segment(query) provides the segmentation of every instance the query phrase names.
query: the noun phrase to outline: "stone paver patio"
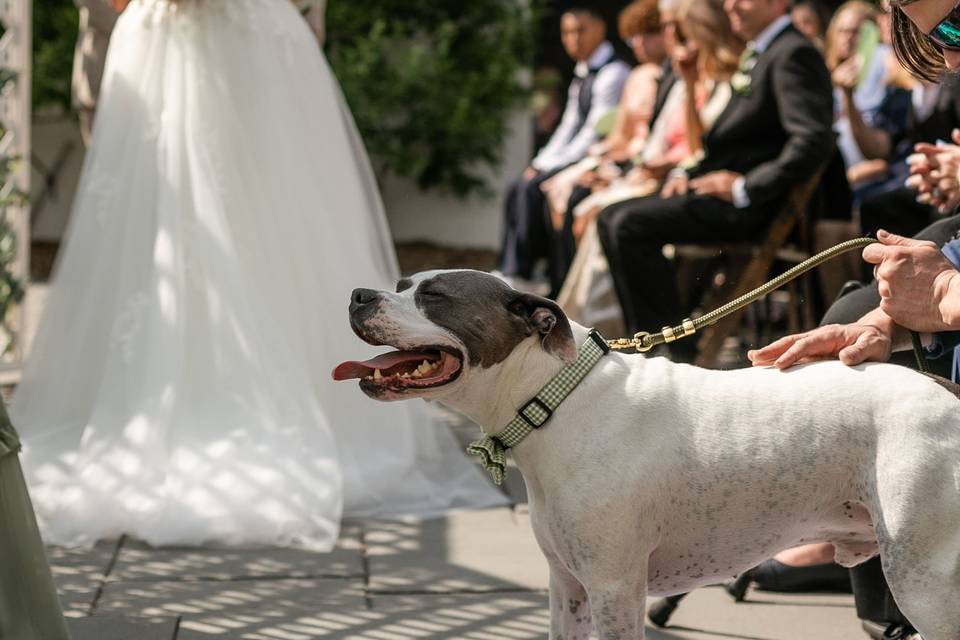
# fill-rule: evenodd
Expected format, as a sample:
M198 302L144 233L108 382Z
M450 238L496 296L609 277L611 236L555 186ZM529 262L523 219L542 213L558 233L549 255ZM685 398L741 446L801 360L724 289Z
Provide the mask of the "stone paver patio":
M51 563L75 640L308 640L319 638L366 640L412 640L420 638L453 638L475 640L526 640L548 636L547 566L533 539L522 481L515 469L506 488L513 505L497 509L452 512L444 518L347 521L336 549L328 555L286 548L154 548L131 538L102 542L89 551L50 548ZM785 595L751 591L746 603L735 604L720 588L707 588L685 599L667 629L648 628L649 640L863 640L850 595ZM451 415L443 414L462 442L473 436L476 428Z
M459 638L482 640L545 638L548 626L546 565L535 545L523 507L452 513L443 519L351 522L346 526L340 546L330 555L290 549L152 548L129 538L101 543L88 552L51 549L51 560L75 640L151 639L208 640L216 638L259 640L306 640L314 638L368 639ZM843 640L865 638L858 626L850 595L791 595L751 592L747 603L736 604L718 587L696 591L681 605L667 630L649 630L651 640L686 639L797 640L815 638Z

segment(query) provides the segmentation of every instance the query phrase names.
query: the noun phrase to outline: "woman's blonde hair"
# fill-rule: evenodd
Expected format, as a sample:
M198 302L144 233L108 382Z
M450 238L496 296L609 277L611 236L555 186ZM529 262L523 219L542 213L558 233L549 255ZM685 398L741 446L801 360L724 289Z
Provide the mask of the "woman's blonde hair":
M678 15L682 31L699 46L700 66L713 79L724 80L732 76L739 66L740 56L744 47L743 41L733 33L728 17L723 8L723 0L689 0L681 5Z
M826 30L825 43L825 58L828 69L832 70L841 62L836 51L836 38L840 17L847 13L854 13L864 20L876 21L878 10L875 6L864 0L849 0L837 8Z

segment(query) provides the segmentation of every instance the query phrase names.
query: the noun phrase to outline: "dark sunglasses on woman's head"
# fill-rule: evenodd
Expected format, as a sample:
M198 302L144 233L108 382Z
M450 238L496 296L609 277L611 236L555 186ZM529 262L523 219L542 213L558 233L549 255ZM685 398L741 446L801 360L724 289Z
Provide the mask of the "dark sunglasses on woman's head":
M960 51L960 4L957 4L927 35L932 42L942 49L954 51Z

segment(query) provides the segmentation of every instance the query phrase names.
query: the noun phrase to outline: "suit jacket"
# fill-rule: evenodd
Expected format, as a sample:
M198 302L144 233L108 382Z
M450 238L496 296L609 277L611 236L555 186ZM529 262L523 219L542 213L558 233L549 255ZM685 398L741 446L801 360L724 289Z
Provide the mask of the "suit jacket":
M833 96L830 76L820 53L811 42L791 26L787 26L756 59L754 67L748 72L751 82L748 92L735 92L727 107L703 138L705 158L690 174L695 175L723 169L743 174L751 207L768 205L785 198L792 187L806 180L825 164L834 149L833 116Z

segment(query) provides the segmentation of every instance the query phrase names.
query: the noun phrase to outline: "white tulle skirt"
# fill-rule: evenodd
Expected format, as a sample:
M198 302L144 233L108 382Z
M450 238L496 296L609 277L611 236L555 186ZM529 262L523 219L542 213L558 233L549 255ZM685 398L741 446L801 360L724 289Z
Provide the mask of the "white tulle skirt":
M86 543L127 532L155 544L211 542L297 544L328 550L336 539L341 515L431 514L454 506L488 506L503 500L461 452L453 436L418 403L380 404L365 397L354 385L333 384L329 372L338 362L370 353L349 330L346 308L352 287L391 287L397 274L388 230L367 159L336 83L310 31L288 0L134 0L119 20L110 45L96 122L69 228L31 355L11 409L25 445L24 464L45 539L54 543Z

